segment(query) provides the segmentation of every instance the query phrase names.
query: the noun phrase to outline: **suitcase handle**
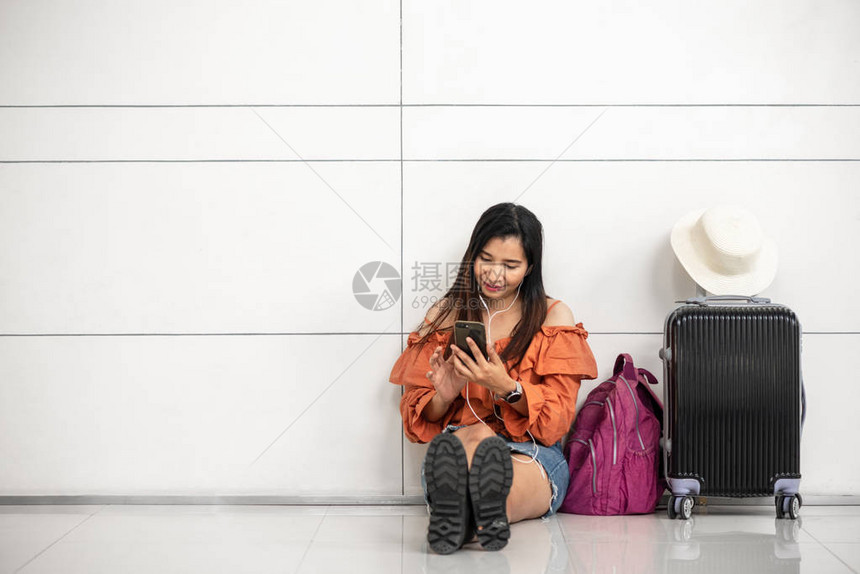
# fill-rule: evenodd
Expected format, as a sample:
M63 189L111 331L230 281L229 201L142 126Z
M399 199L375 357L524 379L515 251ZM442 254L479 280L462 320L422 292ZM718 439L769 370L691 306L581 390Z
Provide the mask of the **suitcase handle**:
M713 302L731 302L744 301L753 304L768 304L772 301L768 298L752 296L732 295L718 295L714 296L700 297L688 299L684 301L677 301L677 303L694 304L702 306L707 306Z
M801 434L805 423L807 407L805 389L805 384L801 378L801 405L802 409L801 416Z

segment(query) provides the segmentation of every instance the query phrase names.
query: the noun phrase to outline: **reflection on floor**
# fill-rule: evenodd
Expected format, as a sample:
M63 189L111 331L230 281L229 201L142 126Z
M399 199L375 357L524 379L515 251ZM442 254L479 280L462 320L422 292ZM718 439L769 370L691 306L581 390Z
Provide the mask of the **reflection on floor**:
M501 552L486 552L474 543L447 557L429 553L425 540L427 521L425 507L227 506L106 506L0 506L0 572L88 572L196 572L379 573L402 572L472 573L607 572L629 573L672 572L853 572L860 570L860 507L804 507L799 521L777 520L770 506L702 507L689 521L669 520L663 512L648 516L602 517L559 515L547 520L534 520L513 525L511 543Z

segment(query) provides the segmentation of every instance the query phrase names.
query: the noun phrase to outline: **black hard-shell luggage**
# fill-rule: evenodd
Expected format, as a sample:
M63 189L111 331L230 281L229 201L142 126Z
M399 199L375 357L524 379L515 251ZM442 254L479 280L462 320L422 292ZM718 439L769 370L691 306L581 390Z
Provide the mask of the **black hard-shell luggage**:
M736 497L774 496L777 517L797 518L800 506L800 444L804 403L801 370L801 327L794 313L785 306L771 304L769 299L749 297L708 297L689 300L668 315L664 329L664 345L660 352L664 367L664 466L671 495L668 507L669 518L689 518L695 502L693 496Z

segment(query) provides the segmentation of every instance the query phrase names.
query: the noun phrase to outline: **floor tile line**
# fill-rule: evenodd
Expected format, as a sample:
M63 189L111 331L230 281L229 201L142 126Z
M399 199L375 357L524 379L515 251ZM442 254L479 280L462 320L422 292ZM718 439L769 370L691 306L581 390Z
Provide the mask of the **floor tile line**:
M853 568L844 560L837 554L826 544L821 541L815 536L805 527L801 526L801 528L805 533L834 557L853 573L858 574L857 570Z
M560 529L562 536L562 538L567 546L570 542L571 541L567 538L565 529L563 524L560 518L558 518L558 512L556 515L559 529Z
M323 514L311 538L306 547L304 552L295 569L293 574L299 574L310 550L314 543L323 523L328 516L331 506L326 506Z
M405 574L405 556L406 552L405 547L405 515L401 514L400 518L401 522L400 536L401 534L400 570L401 574Z
M54 546L57 544L82 525L104 509L106 506L102 506L97 510L90 514L53 542L30 559L14 571L16 574L25 568Z

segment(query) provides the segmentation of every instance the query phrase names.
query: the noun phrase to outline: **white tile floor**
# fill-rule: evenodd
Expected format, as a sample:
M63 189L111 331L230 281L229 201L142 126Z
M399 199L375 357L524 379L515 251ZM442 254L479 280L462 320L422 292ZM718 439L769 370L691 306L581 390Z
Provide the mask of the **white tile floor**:
M446 573L631 572L700 571L739 574L745 572L860 572L860 507L804 506L800 521L776 520L770 507L744 506L702 508L689 522L669 521L662 512L648 516L610 517L557 516L545 521L535 520L513 525L510 545L500 552L485 552L475 543L448 557L429 553L424 540L427 522L425 507L227 506L0 506L0 572L124 573L217 572L349 573L432 572Z

